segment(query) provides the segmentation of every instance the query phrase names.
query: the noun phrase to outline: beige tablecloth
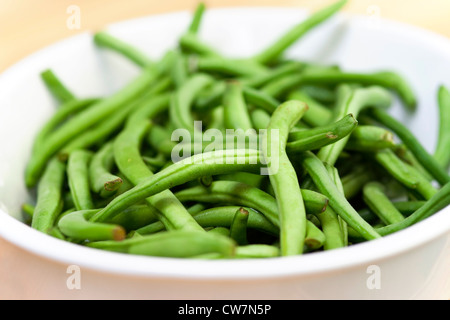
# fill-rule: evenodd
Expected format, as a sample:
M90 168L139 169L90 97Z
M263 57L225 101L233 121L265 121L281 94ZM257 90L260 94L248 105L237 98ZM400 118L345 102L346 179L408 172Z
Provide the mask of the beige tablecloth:
M191 10L197 5L197 0L167 0L163 1L133 0L76 0L72 1L62 0L1 0L0 5L0 72L26 56L56 41L80 32L99 29L111 22L147 15L182 10ZM60 283L67 280L66 266L33 255L11 244L0 238L0 299L51 299L94 298L67 290L56 290L53 288L66 287ZM422 27L450 37L450 24L449 20L450 0L352 0L345 9L346 12L363 15L392 19ZM207 6L211 8L237 6L281 6L304 7L312 10L323 6L335 0L206 0ZM81 15L80 29L72 30L67 27L68 9L72 5L79 7ZM450 287L443 299L450 298Z

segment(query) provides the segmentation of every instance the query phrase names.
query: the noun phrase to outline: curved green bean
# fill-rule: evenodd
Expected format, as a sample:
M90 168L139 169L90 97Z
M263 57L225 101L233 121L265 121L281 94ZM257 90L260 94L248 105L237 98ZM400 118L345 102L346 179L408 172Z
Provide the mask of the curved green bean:
M92 157L92 152L85 150L76 150L69 157L67 165L67 175L69 187L71 192L75 207L78 210L85 210L94 209L94 202L91 193L89 177L89 168Z
M75 95L66 87L51 69L48 69L41 72L41 78L44 82L47 88L56 99L61 103L66 103L72 101L76 99Z
M306 232L306 213L297 175L286 153L286 145L290 131L301 118L308 109L306 104L295 100L291 100L280 105L271 116L271 119L263 139L263 145L262 150L265 160L268 165L268 173L270 181L274 191L277 204L280 223L280 236L281 256L294 255L302 253Z
M450 92L447 87L441 85L438 92L439 123L438 138L434 154L433 156L443 169L447 169L450 164L450 99Z
M45 169L41 179L40 180L37 187L37 199L35 208L32 219L31 227L42 232L47 233L52 229L57 218L61 212L63 203L62 200L62 194L63 184L65 180L65 175L66 165L58 160L57 158L52 158Z
M385 126L394 132L402 141L414 155L417 159L428 172L442 185L450 182L450 177L446 171L428 152L406 126L405 126L386 112L378 109L373 108L369 110L371 116Z

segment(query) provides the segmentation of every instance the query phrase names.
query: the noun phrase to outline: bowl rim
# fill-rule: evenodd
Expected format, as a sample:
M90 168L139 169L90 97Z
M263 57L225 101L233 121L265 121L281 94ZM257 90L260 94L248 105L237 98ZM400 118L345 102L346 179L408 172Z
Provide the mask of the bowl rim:
M150 277L164 277L190 279L263 279L275 277L301 276L340 271L362 265L369 265L388 258L420 247L440 237L450 234L450 205L432 216L408 228L382 238L335 250L288 257L265 258L263 263L258 259L220 260L208 260L182 259L184 268L180 268L180 259L139 256L105 251L69 243L44 234L33 229L21 221L16 219L0 208L0 236L11 243L29 252L56 262L104 272L131 276ZM378 29L399 32L406 36L420 40L432 47L450 54L450 40L444 36L431 31L397 21L379 18ZM75 41L89 35L88 31L56 42L39 50L6 69L0 76L0 84L6 84L9 77L19 77L21 69L49 51L61 49L66 42ZM242 7L210 8L206 14L213 11L277 10L280 15L285 11L297 10L300 14L309 12L301 8L269 6L259 6L257 7ZM365 18L363 16L338 12L338 16L352 19L352 23ZM184 14L188 11L179 11L150 16L162 17ZM120 21L105 27L117 26L134 20L150 17L146 16Z

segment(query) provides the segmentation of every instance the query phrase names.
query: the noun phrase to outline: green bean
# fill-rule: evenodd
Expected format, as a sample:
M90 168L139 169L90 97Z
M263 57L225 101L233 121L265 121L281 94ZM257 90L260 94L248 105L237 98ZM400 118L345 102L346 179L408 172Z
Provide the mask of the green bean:
M315 184L324 195L328 197L330 206L335 210L335 212L345 220L349 226L353 228L367 240L379 238L380 236L367 222L363 220L355 210L345 198L345 196L340 192L331 179L325 167L318 157L309 151L304 153L300 159L303 166L312 178Z
M176 257L180 258L196 256L208 253L218 253L226 257L230 257L234 255L236 245L234 241L229 238L222 235L206 232L176 230L178 231L162 232L157 234L147 235L140 237L132 238L121 241L98 241L85 244L90 247L106 250L125 253L138 254L153 256L170 257Z
M249 211L241 206L235 213L232 221L230 227L230 237L235 240L238 245L244 245L248 244L247 235L247 225L249 217Z
M393 72L379 72L371 74L332 71L312 72L306 72L296 75L290 75L267 84L262 89L267 93L277 98L303 85L322 85L326 84L333 85L348 83L355 83L367 86L379 86L396 91L398 95L402 98L404 104L412 111L417 105L415 94L407 82L399 75Z
M260 90L252 88L247 86L243 86L243 92L245 100L250 104L263 109L271 114L280 104L280 102L269 95Z
M186 51L198 54L202 56L222 57L221 56L221 54L220 54L214 49L209 46L200 40L196 34L188 32L182 35L179 40L179 44L182 49Z
M316 215L320 222L322 227L322 231L325 236L325 240L323 244L324 250L331 250L339 248L345 247L345 244L341 227L341 224L339 220L339 216L335 212L329 205L324 212Z
M173 148L176 146L176 142L171 140L171 135L170 131L163 127L156 124L151 126L151 127L147 136L147 141L153 149L154 149L158 152L166 156L171 156Z
M288 99L298 100L304 102L308 105L309 109L308 111L302 119L306 123L314 127L324 126L329 124L333 119L333 115L332 111L315 100L309 96L302 90L296 90L288 95Z
M90 105L99 101L99 99L88 98L90 99L72 100L64 104L59 108L56 111L51 117L41 128L35 137L33 148L33 153L40 149L49 135L64 121L70 116L90 106Z
M309 17L304 21L290 29L287 33L277 40L276 42L254 57L255 60L263 64L268 64L279 58L285 50L298 40L301 37L306 33L333 15L343 7L347 2L347 0L341 0L315 13Z
M434 157L441 167L445 169L449 168L450 162L450 121L450 94L449 89L442 85L439 89L438 94L439 121L438 139L434 153Z
M291 132L289 136L289 142L287 143L286 150L290 155L306 151L319 149L331 144L335 143L349 135L355 130L357 129L358 122L351 113L338 121L329 125L315 128L314 129L300 130L295 132Z
M129 123L126 127L117 137L114 142L114 154L116 163L120 170L134 185L138 185L140 182L153 175L142 159L140 152L140 145L144 136L147 132L150 124L145 120L140 120L142 121ZM146 202L158 209L163 217L176 229L195 230L202 230L185 208L177 199L170 190L165 190L148 198L147 197Z
M280 223L281 256L300 254L302 251L306 233L306 214L303 200L297 176L295 170L290 161L286 153L286 145L290 131L301 118L308 109L307 105L299 101L292 100L284 103L279 106L272 115L267 131L264 135L264 140L262 148L265 160L268 165L268 172L270 181L274 191L277 204Z
M215 227L206 231L214 233L216 233L220 234L224 236L230 237L230 229L223 227Z
M227 83L225 80L217 80L209 86L198 93L197 98L194 103L193 108L200 111L208 110L216 107L221 104L223 95L226 91Z
M260 170L261 164L259 152L255 150L221 150L195 155L175 163L152 176L145 179L133 188L112 200L108 205L95 215L92 219L94 221L103 221L111 218L119 212L140 201L164 190L196 179L205 175L215 175L241 171L254 172Z
M407 163L413 167L417 170L425 177L430 181L434 180L430 173L425 169L422 165L412 153L404 144L398 144L394 146L394 151L398 156L400 158Z
M427 202L425 201L399 201L397 202L393 202L393 204L397 210L401 212L404 216L408 216L410 215L421 207Z
M334 88L329 88L326 86L308 85L304 85L306 86L302 86L302 91L313 99L324 104L331 104L335 103L336 99L336 93Z
M66 165L58 160L57 158L52 158L45 169L41 179L40 180L37 187L37 199L35 209L33 215L31 227L39 231L46 233L53 227L56 220L62 209L62 190L65 179L65 175Z
M86 210L75 211L66 215L59 220L58 227L64 235L74 239L81 240L97 241L102 240L121 240L125 239L125 231L121 226L107 223L95 223L89 222L90 217L96 213L98 209Z
M215 226L224 227L231 227L235 213L242 207L238 206L225 206L223 207L215 207L204 210L194 215L195 220L204 228L209 227ZM247 224L247 227L253 229L272 235L278 235L279 231L278 227L274 226L264 215L253 209L246 207L244 208L249 212Z
M394 136L392 132L383 128L375 126L367 125L360 125L354 130L350 136L348 141L345 146L345 149L354 151L369 152L387 148L395 148Z
M344 194L347 199L351 199L357 195L362 191L364 185L370 181L374 179L374 175L373 171L368 168L368 166L360 164L356 164L353 171L352 171L347 174L342 176L341 180L344 190Z
M278 247L272 245L258 244L249 244L251 245L238 246L236 249L234 258L239 259L247 259L268 258L272 258L280 256L280 251Z
M276 201L273 196L257 188L241 182L231 181L214 181L208 189L201 186L193 187L179 191L175 193L176 197L182 202L193 201L208 203L214 203L231 204L254 208L261 213L272 223L278 227L279 221L277 205ZM319 193L313 191L301 189L301 193L304 200L307 213L320 213L324 211L328 204L328 199Z
M376 161L384 167L389 173L391 175L403 185L407 188L415 190L426 199L430 199L437 191L427 179L417 170L397 157L397 155L390 149L384 149L375 153L375 157Z
M343 184L339 174L339 172L336 167L332 166L329 165L325 163L325 166L329 174L340 193L345 196L345 192ZM341 216L338 216L337 218L340 225L341 235L343 239L344 245L347 246L348 244L348 226Z
M94 34L93 38L96 45L112 50L118 53L127 58L138 66L143 67L147 66L153 63L151 59L143 52L137 48L129 44L105 31L101 31Z
M224 95L223 106L224 104L224 124L227 129L242 129L244 132L248 130L253 128L247 106L245 101L243 95L242 89L240 84L236 82L231 82L227 84L227 89Z
M34 213L35 207L36 206L26 203L24 203L21 208L22 208L22 211L28 215L30 217L32 217Z
M188 74L187 59L180 51L174 51L174 60L172 64L170 72L172 80L174 83L176 88L178 88L182 86L187 80L189 76Z
M33 153L27 165L25 176L26 186L31 187L35 186L40 177L45 166L50 158L71 140L84 131L101 120L109 114L114 112L134 99L146 89L156 78L156 74L153 69L146 69L142 74L124 88L115 94L94 104L89 108L79 113L53 132L48 138L45 144L37 152Z
M307 225L305 238L304 242L307 247L308 250L312 251L317 250L323 246L326 240L324 233L317 227L311 222L307 219L306 227Z
M384 111L374 108L369 110L371 116L396 134L413 154L426 170L442 185L450 182L450 177L444 169L425 149L417 139L410 131L410 130L401 123Z
M400 213L392 203L390 199L385 195L385 188L381 183L373 181L369 183L364 186L363 191L364 201L373 212L387 225L396 223L404 220L404 216Z
M257 89L263 86L269 82L269 81L273 81L294 73L299 73L305 68L305 64L297 61L292 61L294 62L289 62L282 65L278 67L271 69L265 74L257 75L250 77L244 77L240 79L241 83L245 86Z
M158 221L160 213L155 207L144 204L137 204L139 205L134 205L126 209L109 221L109 223L119 225L129 232Z
M202 2L198 4L194 13L193 18L190 25L189 24L188 32L191 33L195 34L198 32L203 16L205 9L206 8L204 2L203 4Z
M270 121L270 114L266 111L262 109L255 109L251 112L250 117L252 122L252 126L257 130L262 130L266 129Z
M223 131L221 132L225 131L224 118L224 107L221 105L212 110L210 114L210 120L208 124L208 129L217 129Z
M91 194L89 176L89 167L92 156L92 152L85 150L76 150L69 156L67 167L67 174L70 191L71 192L75 207L78 210L85 210L94 209L93 199Z
M400 222L376 229L378 233L384 236L401 230L411 226L429 217L444 208L450 204L450 183L447 183L422 206L407 218Z
M169 109L170 115L170 119L172 123L175 128L183 128L193 132L195 129L194 124L194 120L190 111L191 106L197 94L204 88L211 84L213 80L210 76L203 74L199 73L191 76L176 92L173 97L171 101Z
M112 169L114 165L113 142L108 142L101 147L93 156L91 162L89 166L89 173L90 187L93 192L100 195L101 197L105 198L112 195L119 189L123 182L123 179L116 175L111 173L111 169Z
M380 87L374 86L373 87L363 88L359 88L354 90L342 88L340 93L342 97L336 111L336 118L339 119L351 113L357 118L361 109L370 106L375 106L381 108L386 108L391 104L392 100L390 94ZM334 165L345 146L350 136L347 136L333 144L326 146L319 150L318 155L319 159L331 165Z
M249 77L263 75L268 72L266 68L259 64L254 61L246 59L234 59L215 57L197 57L196 61L192 61L196 68L196 71L201 72L212 73L216 73L227 76L242 77Z
M71 101L76 100L75 95L65 86L51 69L48 69L41 72L41 78L44 82L46 86L51 93L59 102L64 104Z

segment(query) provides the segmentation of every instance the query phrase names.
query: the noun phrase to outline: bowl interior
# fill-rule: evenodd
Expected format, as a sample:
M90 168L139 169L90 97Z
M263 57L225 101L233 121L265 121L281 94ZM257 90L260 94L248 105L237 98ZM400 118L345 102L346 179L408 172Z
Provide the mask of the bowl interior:
M24 184L23 174L35 134L58 106L42 83L39 75L44 69L52 68L78 97L104 96L116 91L139 73L139 69L121 57L97 48L93 44L91 34L85 33L57 43L36 53L12 67L0 76L0 201L0 215L8 214L18 220L23 220L20 207L30 196ZM419 109L413 114L408 114L397 99L389 112L409 126L428 151L432 152L435 148L438 119L436 95L440 84L450 85L450 45L448 39L408 26L369 17L349 17L345 15L338 15L308 34L290 49L288 55L297 59L325 64L337 64L347 71L367 71L394 70L405 76L409 81L419 97ZM272 8L232 8L212 10L207 12L201 28L200 37L226 55L240 57L252 55L268 45L288 28L305 18L308 13L300 9ZM178 37L186 28L190 21L190 12L182 12L148 17L121 22L108 27L110 32L136 46L155 59L176 44Z

